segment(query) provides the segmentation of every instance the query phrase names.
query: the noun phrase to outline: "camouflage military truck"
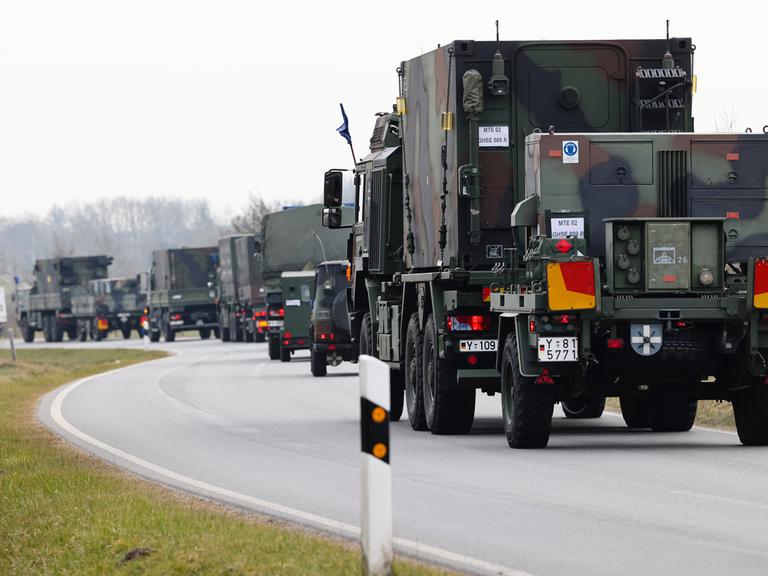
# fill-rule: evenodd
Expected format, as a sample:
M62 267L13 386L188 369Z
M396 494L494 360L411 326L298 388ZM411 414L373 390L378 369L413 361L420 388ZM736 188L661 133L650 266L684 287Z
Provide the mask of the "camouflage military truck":
M553 407L556 400L570 404L571 416L598 417L606 396L618 397L627 426L664 431L687 431L693 425L699 398L732 401L739 438L745 444L768 444L768 364L768 314L768 136L751 134L647 134L532 134L526 141L526 196L514 209L511 222L527 241L523 260L504 269L503 291L492 294L492 310L500 314L497 365L500 372L505 431L511 447L546 447Z
M353 275L349 307L352 334L361 354L372 354L391 365L391 419L400 419L404 391L411 427L436 433L467 433L473 424L476 388L492 394L501 388L496 364L497 318L490 313L489 300L506 252L517 250L523 240L510 226L510 212L524 194L525 135L538 131L565 130L585 132L692 131L691 103L692 43L687 37L665 40L490 42L459 40L401 64L398 70L400 91L394 113L378 115L368 154L356 167L356 216L350 257ZM326 223L337 226L336 210L341 201L341 173L329 171L325 180Z
M149 275L149 301L148 328L151 341L158 342L162 334L167 343L174 341L176 332L196 329L202 339L208 339L213 331L217 338L219 328L217 305L216 271L218 264L218 247L202 247L161 250L153 252L153 260Z
M21 289L17 294L16 320L26 342L33 342L36 330L42 331L46 342L60 342L66 332L70 341L78 338L77 327L77 320L74 313L73 304L83 298L88 298L88 285L91 280L107 278L112 258L107 256L88 256L86 257L66 257L37 260L34 267L34 284L28 289Z
M269 358L275 360L281 357L280 333L283 323L285 307L280 286L281 273L288 271L314 270L320 261L341 259L346 255L348 234L341 230L331 230L321 226L322 204L313 205L294 207L266 215L262 222L262 259L264 288L266 293L265 308L256 308L255 314L265 313L268 324ZM342 208L339 213L351 219L352 208ZM263 321L263 316L259 316L259 321Z
M283 325L280 330L280 358L282 362L290 361L292 355L295 351L309 349L309 327L315 290L315 270L307 271L291 271L282 273L280 283L284 309L284 318Z
M76 318L78 340L85 341L89 336L94 340L101 340L108 337L109 331L119 330L124 339L129 339L133 330L137 331L140 337L143 336L142 318L147 304L147 296L143 289L140 276L99 279L88 281L87 292L73 299L73 312Z
M260 243L257 235L251 234L227 236L219 240L218 297L218 311L219 333L222 341L247 342L264 342L267 330L264 305L265 292L261 278L261 264Z
M350 285L347 275L350 269L348 261L337 261L323 262L316 269L316 287L309 329L310 361L312 374L318 378L326 375L328 365L337 366L343 361L357 361L356 347L351 339L347 309L347 291Z

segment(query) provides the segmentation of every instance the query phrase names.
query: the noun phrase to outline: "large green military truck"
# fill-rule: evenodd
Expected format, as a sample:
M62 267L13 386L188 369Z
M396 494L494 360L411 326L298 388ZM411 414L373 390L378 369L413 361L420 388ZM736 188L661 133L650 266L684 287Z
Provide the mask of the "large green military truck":
M119 331L125 339L129 339L133 330L137 331L140 337L143 336L142 318L147 304L147 296L143 289L140 276L90 280L87 284L87 292L73 299L73 312L76 318L77 336L81 342L90 338L97 341L107 338L110 331Z
M70 340L75 340L78 336L77 320L73 308L74 303L89 296L88 285L91 280L102 279L108 277L108 267L113 260L110 256L65 257L37 260L34 266L34 284L28 289L22 289L17 294L16 320L26 342L34 341L36 331L42 331L46 342L60 342L66 332Z
M313 301L315 293L315 270L282 272L280 280L280 284L284 308L283 324L280 330L280 358L282 362L290 361L292 355L295 351L309 349L309 327Z
M553 405L557 400L571 406L571 416L599 416L606 396L618 397L627 426L662 431L687 431L693 424L699 398L732 401L739 438L745 444L768 445L768 323L768 136L751 134L646 134L531 134L526 141L526 196L514 209L511 222L526 240L524 257L516 265L511 255L502 273L504 290L492 294L492 310L500 314L497 363L501 376L503 415L507 439L511 447L544 447L548 442Z
M321 226L323 204L287 208L281 211L268 214L263 218L261 231L262 243L262 269L265 294L265 308L255 309L255 314L265 313L268 325L269 357L274 360L281 358L281 348L280 333L284 321L285 305L280 285L280 277L283 272L307 270L313 271L319 262L345 258L348 235L342 230L332 230ZM352 220L353 209L349 208L339 208L339 214L341 218ZM263 321L263 316L256 316L259 322Z
M401 64L398 70L400 91L394 113L378 115L368 154L356 167L356 215L351 254L353 277L349 306L352 333L361 354L372 354L391 365L391 419L398 419L402 411L404 386L410 424L414 429L442 433L467 433L473 424L476 388L491 394L499 390L500 378L495 366L498 323L488 306L506 252L521 249L522 238L510 227L510 212L524 196L525 136L550 130L587 132L692 131L691 96L693 47L688 37L665 40L493 42L459 40ZM326 223L337 226L336 209L340 203L342 174L331 170L325 180Z
M218 338L219 326L218 322L216 276L218 261L218 247L201 247L160 250L154 252L149 275L149 312L148 323L149 334L151 342L159 342L161 334L168 343L174 341L176 332L196 330L202 339L208 339L213 331Z
M221 238L218 243L219 255L218 284L218 313L219 333L222 341L245 342L264 342L267 330L264 319L255 314L263 313L265 294L261 276L262 268L259 237L254 234L241 234Z
M348 276L350 269L348 261L339 261L323 262L316 268L316 289L309 330L310 346L310 363L313 376L320 377L327 375L327 365L337 366L343 361L357 361L357 349L351 338L347 308L347 293L350 283Z

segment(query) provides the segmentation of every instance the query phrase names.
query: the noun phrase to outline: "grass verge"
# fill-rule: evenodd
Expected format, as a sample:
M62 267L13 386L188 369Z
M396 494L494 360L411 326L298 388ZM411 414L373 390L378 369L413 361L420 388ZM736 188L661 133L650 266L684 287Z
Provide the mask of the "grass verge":
M735 424L731 402L720 402L709 400L699 400L695 425L724 430L736 431ZM619 413L621 413L619 398L608 398L606 401L606 409Z
M126 350L19 350L19 361L0 360L0 574L47 575L279 575L359 575L361 554L355 545L294 529L268 519L233 513L191 497L184 496L148 482L138 481L100 461L66 445L34 421L34 408L39 396L69 381L102 371L159 357L163 353ZM430 575L447 573L402 559L395 568L398 575Z

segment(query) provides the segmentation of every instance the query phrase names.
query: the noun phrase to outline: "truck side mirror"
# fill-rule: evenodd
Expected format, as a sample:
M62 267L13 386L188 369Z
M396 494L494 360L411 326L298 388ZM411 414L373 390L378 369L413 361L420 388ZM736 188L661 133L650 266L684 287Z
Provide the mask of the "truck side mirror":
M333 207L331 208L324 208L322 215L322 225L330 229L336 229L342 227L342 209L339 207Z
M324 184L324 204L325 208L339 208L342 204L342 198L343 176L342 172L337 170L330 170L325 173Z

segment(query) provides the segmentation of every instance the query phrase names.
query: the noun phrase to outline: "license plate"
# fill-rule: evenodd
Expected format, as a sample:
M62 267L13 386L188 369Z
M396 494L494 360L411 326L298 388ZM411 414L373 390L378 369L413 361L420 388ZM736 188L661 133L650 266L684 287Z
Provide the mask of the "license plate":
M578 337L538 337L538 360L542 362L566 362L578 360Z
M459 340L459 352L495 352L497 349L497 340L493 339L478 339L474 340Z
M282 327L285 321L281 320L269 320L268 322L268 326L271 327Z

